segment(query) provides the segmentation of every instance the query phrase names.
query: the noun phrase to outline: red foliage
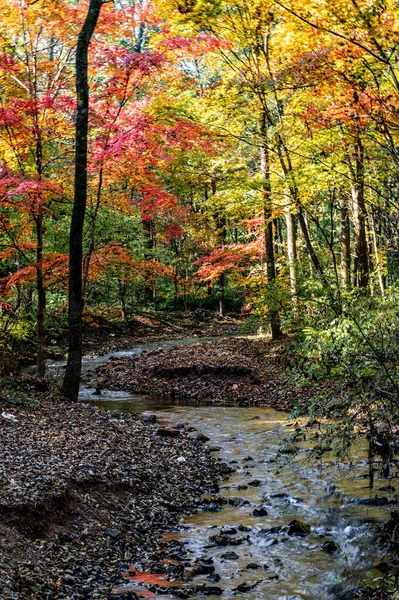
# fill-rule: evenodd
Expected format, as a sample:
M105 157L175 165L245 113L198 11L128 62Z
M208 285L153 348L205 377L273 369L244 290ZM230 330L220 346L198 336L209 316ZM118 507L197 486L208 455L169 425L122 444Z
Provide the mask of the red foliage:
M246 270L251 263L259 257L259 247L257 243L253 242L254 243L227 245L216 249L209 255L201 258L194 263L203 265L196 271L196 276L202 281L215 281L224 273L233 268L235 272Z

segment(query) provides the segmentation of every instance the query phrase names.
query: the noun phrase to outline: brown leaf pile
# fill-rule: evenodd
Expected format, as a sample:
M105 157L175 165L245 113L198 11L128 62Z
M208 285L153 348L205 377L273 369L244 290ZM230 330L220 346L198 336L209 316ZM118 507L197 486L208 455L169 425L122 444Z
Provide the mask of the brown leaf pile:
M236 338L202 342L194 345L163 348L147 352L141 355L109 361L107 365L98 369L103 388L164 396L192 402L201 402L248 405L267 405L282 409L289 409L291 404L289 393L280 394L280 382L281 366L278 360L278 347L264 339Z

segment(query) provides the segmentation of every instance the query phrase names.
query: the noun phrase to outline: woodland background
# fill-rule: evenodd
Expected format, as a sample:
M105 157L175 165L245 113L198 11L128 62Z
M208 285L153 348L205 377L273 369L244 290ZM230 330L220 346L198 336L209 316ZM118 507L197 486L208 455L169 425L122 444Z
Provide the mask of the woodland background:
M88 196L84 236L83 280L86 328L130 322L138 311L205 309L242 312L249 327L271 332L274 339L286 333L297 336L296 377L343 379L369 395L372 380L373 396L396 406L398 388L399 164L398 130L399 84L398 66L399 8L394 0L242 1L177 1L117 0L104 3L90 47L90 94ZM5 3L0 9L0 317L3 373L14 369L21 342L37 337L38 373L43 376L46 347L65 336L67 317L68 239L73 197L74 141L76 112L74 59L77 37L89 3L70 0L19 0Z

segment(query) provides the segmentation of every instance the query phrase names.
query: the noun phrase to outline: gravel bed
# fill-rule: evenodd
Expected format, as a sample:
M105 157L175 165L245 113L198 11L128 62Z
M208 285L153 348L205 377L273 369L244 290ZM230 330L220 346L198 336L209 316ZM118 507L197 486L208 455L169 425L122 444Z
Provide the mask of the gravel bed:
M61 403L45 405L30 413L16 410L3 413L0 420L0 596L5 599L98 599L115 598L110 591L122 582L122 576L132 564L148 561L150 554L156 550L161 532L174 525L182 514L193 511L199 505L201 494L217 491L217 481L228 469L210 453L203 444L188 436L184 429L172 431L139 419L134 415L106 412L91 406Z

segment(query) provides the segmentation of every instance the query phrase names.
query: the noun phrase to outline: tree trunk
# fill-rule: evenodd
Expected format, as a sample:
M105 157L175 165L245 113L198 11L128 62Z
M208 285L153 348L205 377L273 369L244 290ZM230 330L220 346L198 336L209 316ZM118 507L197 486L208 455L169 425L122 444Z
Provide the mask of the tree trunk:
M289 268L290 286L294 314L297 310L297 268L296 270L297 262L297 237L296 226L293 214L291 212L287 206L285 214L287 233L287 251Z
M36 232L36 286L38 298L37 303L36 317L37 329L37 359L36 372L38 377L45 377L45 349L46 345L45 326L46 295L45 291L43 275L43 216L40 208L39 213L35 218Z
M124 321L127 321L127 317L126 296L126 282L120 279L118 279L118 291L121 304L121 307L122 317Z
M46 300L46 293L44 285L43 268L43 217L42 198L40 194L37 200L37 213L34 218L36 233L36 287L38 299L37 300L36 317L37 339L37 355L36 372L38 377L45 377L45 361L46 341L45 322ZM39 182L42 183L43 159L43 150L39 124L36 113L34 117L36 144L35 149L35 158L36 170Z
M315 249L310 238L308 225L300 199L299 191L296 183L291 158L290 153L283 140L280 135L276 135L276 146L282 170L288 186L292 199L297 210L298 221L305 243L310 260L310 267L312 271L312 265L319 276L324 286L330 293L330 287L326 278Z
M276 282L276 276L274 250L273 235L272 210L271 185L270 172L270 162L267 124L266 115L262 112L260 123L261 144L260 148L261 170L261 174L263 182L263 206L264 228L264 243L267 281L269 288L273 289ZM270 318L272 339L278 339L281 335L280 323L278 309L274 306L270 306Z
M369 215L370 227L372 238L373 247L375 258L375 264L382 297L385 295L385 280L383 271L381 263L381 259L378 244L378 239L375 224L375 216L372 210Z
M84 258L83 271L82 291L83 303L84 301L88 278L91 259L95 248L95 234L96 224L101 202L102 189L103 181L103 167L101 167L99 173L99 178L97 187L96 198L94 208L91 212L90 219L91 217L90 226L89 243L89 247L86 254Z
M225 293L227 282L227 278L226 273L223 272L219 277L218 283L219 301L219 312L220 316L225 316ZM217 217L217 221L221 246L222 247L226 244L226 217L218 215Z
M310 238L308 227L302 206L300 205L298 208L298 219L307 250L312 263L315 270L320 276L324 284L329 287L324 275L324 272L320 263L316 252L313 246L312 242Z
M340 205L340 234L341 256L341 283L344 290L348 292L351 288L351 251L350 228L349 212L347 200L345 198L341 198Z
M368 286L369 280L369 261L366 228L366 220L367 216L364 193L364 151L361 139L357 137L353 153L354 159L354 163L352 167L352 195L356 244L357 283L359 287L365 290Z
M142 219L142 224L145 240L144 259L149 262L153 257L154 241L154 221L149 218ZM154 293L154 284L150 282L146 281L144 288L144 300L146 304L150 304L155 302Z
M226 277L225 273L222 273L219 277L218 283L219 291L219 315L224 317L225 313L225 293L226 281Z
M79 34L76 53L76 82L77 112L76 123L74 199L70 231L69 265L68 348L68 357L66 369L61 391L65 398L75 402L78 398L81 374L82 358L82 320L83 300L82 279L83 231L87 199L88 128L89 106L88 61L88 52L90 41L96 26L103 0L90 0L89 6L85 21Z

